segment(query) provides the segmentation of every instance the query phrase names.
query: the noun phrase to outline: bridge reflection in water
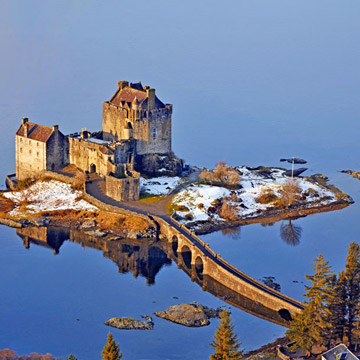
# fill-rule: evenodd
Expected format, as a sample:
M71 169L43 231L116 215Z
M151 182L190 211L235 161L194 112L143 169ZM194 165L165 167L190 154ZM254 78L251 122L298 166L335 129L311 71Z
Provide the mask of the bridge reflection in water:
M67 240L79 244L84 248L88 247L101 250L104 256L110 259L117 264L120 273L130 272L136 277L141 276L145 278L148 285L154 284L156 275L163 266L169 266L173 260L176 264L182 270L205 291L210 293L229 304L265 320L287 327L291 318L290 312L286 309L274 310L257 301L252 300L244 294L233 290L216 280L209 274L204 274L204 265L202 260L199 256L193 262L190 248L185 245L179 250L178 238L175 236L169 241L132 240L128 239L110 241L100 238L95 238L77 230L49 227L29 227L15 230L23 242L25 247L29 248L32 244L45 247L53 250L54 254L58 254L63 243Z

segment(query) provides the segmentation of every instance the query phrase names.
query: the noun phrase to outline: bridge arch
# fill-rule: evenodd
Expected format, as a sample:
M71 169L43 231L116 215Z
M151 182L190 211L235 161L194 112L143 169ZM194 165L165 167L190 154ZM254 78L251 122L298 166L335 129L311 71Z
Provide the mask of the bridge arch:
M181 249L181 256L183 261L185 265L188 269L191 269L191 267L192 253L190 249L187 245L183 245Z
M203 278L204 267L204 263L201 257L199 256L197 256L195 260L195 271L197 276L202 280Z
M177 252L179 244L178 241L178 237L175 235L173 235L172 238L171 245L173 253L176 258L178 257L178 250Z
M285 320L287 321L291 321L292 319L292 317L290 311L286 309L282 308L283 309L278 310L279 315Z

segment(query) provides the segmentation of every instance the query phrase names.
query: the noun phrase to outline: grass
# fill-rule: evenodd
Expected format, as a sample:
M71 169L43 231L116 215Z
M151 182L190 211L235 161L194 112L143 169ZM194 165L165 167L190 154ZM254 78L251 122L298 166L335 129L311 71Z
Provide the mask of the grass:
M156 195L145 192L140 194L140 199L137 201L144 203L152 203L157 202L165 198L167 196L165 195Z
M4 197L1 197L0 195L0 211L3 212L8 212L14 209L15 205L13 201Z

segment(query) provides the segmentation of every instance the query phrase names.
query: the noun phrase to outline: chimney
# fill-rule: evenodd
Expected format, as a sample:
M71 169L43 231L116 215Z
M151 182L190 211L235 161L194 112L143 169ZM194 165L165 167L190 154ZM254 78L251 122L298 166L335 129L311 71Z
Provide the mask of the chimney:
M119 91L120 90L121 90L125 87L129 85L129 82L124 80L123 81L119 81L118 84Z
M58 125L53 125L52 128L54 132L57 132L58 130Z
M88 132L86 128L82 128L82 130L80 134L80 138L82 139L86 139L90 136L88 136Z
M151 88L147 89L146 89L148 100L148 110L151 110L155 108L155 89Z
M22 118L22 125L24 125L28 122L28 118L27 117L23 117L25 118Z
M23 124L24 128L24 137L28 137L28 129L29 125L27 121L23 123L24 125Z

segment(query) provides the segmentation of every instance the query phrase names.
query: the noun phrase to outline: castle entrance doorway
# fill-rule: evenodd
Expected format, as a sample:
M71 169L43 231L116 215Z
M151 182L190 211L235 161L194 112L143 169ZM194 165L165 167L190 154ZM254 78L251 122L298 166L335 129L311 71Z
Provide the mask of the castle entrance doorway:
M95 164L91 164L90 167L90 173L96 173L96 165Z

